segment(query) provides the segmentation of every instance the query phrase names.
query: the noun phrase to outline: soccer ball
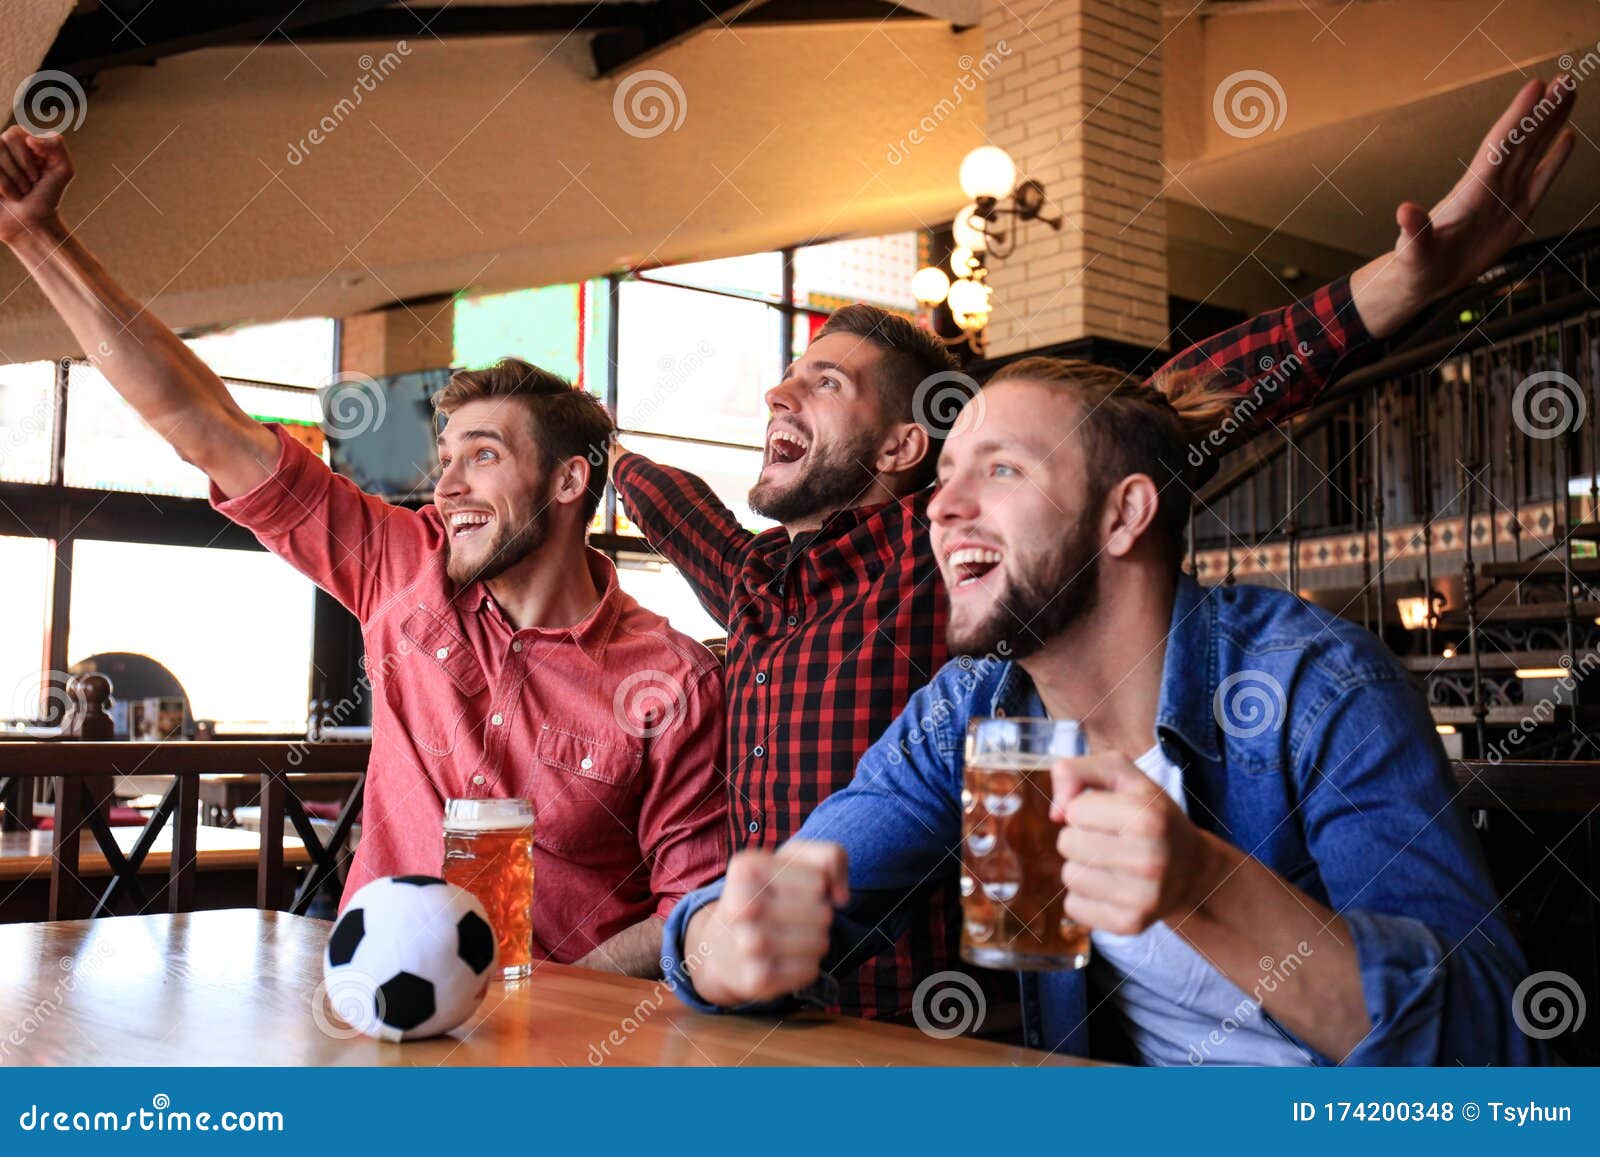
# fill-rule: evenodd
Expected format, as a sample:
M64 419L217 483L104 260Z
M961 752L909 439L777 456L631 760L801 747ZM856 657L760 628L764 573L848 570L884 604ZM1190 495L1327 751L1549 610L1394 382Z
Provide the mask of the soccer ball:
M333 1012L359 1032L387 1041L418 1039L448 1032L471 1016L483 998L497 958L496 938L481 903L467 891L434 876L408 875L375 879L359 889L335 924L324 955L324 989ZM320 1000L315 1007L321 1020Z

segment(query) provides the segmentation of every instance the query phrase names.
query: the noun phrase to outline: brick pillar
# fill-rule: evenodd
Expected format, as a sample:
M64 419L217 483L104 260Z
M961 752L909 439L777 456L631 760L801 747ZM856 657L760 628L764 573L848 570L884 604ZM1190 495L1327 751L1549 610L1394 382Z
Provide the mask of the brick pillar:
M453 298L398 305L344 318L341 327L340 370L376 377L449 366L453 358Z
M1166 226L1163 191L1159 0L985 0L983 22L987 50L1004 54L1005 63L986 80L987 136L1016 160L1019 174L1043 182L1052 208L1066 218L1058 234L1039 222L1024 223L1013 256L992 263L988 279L994 291L989 335L990 355L1002 355L1091 338L1112 339L1143 347L1165 347L1167 340Z

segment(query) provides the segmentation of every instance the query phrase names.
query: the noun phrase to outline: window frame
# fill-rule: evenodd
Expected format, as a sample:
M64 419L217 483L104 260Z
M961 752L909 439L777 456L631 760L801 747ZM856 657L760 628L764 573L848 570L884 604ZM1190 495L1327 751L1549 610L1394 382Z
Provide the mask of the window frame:
M145 544L264 551L252 533L216 512L205 499L121 490L67 486L64 480L72 366L93 366L93 359L57 358L55 364L48 482L0 481L0 535L48 540L52 579L44 649L50 671L65 671L68 665L67 643L71 612L71 574L75 544L80 538ZM618 407L621 322L620 287L626 279L756 303L779 313L779 343L773 354L772 383L776 383L793 356L796 320L827 316L829 311L795 302L795 258L799 245L777 249L781 260L781 299L651 278L649 270L607 274L603 279L608 299L604 336L607 351L602 399L614 415ZM312 669L306 673L308 699L334 699L354 693L363 648L359 626L346 610L319 590L314 604ZM589 544L615 561L619 555L671 562L653 551L642 536L616 534L617 495L609 484L602 504L603 530L589 533ZM685 444L758 451L761 446L622 428L617 433ZM317 393L310 387L223 375L226 382L304 394ZM344 321L334 318L332 375L338 373Z

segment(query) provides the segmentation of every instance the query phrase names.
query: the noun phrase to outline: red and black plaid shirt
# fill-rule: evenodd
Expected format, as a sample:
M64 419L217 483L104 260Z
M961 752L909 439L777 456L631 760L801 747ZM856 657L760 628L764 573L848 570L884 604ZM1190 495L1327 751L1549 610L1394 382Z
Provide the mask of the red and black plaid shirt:
M794 543L781 526L756 534L744 528L700 478L627 453L617 463L613 479L627 511L655 549L682 571L709 614L727 630L726 691L733 847L774 847L790 837L822 800L851 781L858 759L946 660L947 601L928 536L930 489L897 501L841 511L826 520L821 530ZM1162 367L1169 370L1208 366L1240 389L1239 436L1311 403L1351 350L1369 339L1350 298L1347 278L1338 280L1301 302L1263 315L1190 348ZM909 1010L917 981L958 961L959 913L953 876L908 899L911 918L893 953L881 953L841 982L840 1011L862 1016L896 1016Z

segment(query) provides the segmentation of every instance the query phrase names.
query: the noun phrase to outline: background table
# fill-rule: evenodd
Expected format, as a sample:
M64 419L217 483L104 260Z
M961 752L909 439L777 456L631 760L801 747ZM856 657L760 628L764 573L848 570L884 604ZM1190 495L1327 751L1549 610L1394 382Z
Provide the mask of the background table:
M0 1064L127 1065L846 1065L1045 1065L1083 1062L970 1039L935 1040L912 1028L806 1013L784 1018L700 1015L683 1007L664 985L547 963L516 984L493 983L478 1015L446 1037L397 1045L354 1036L330 1014L319 988L328 923L271 911L233 910L0 926Z
M196 872L195 905L207 908L234 908L255 903L260 833L203 826L197 827L195 861ZM45 919L48 909L53 831L0 832L0 921L15 922ZM165 907L173 834L170 824L157 837L138 874L152 909ZM109 882L110 868L94 836L84 831L80 838L80 873L97 891ZM289 869L281 899L286 905L298 873L312 862L306 847L297 837L283 837L285 868ZM144 829L117 826L110 831L123 854L130 852Z

